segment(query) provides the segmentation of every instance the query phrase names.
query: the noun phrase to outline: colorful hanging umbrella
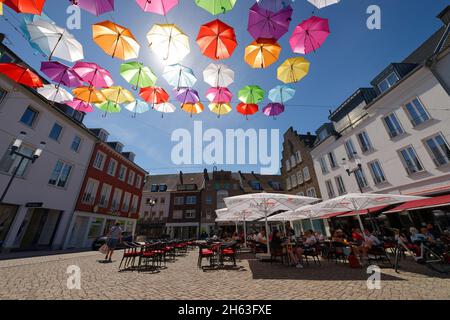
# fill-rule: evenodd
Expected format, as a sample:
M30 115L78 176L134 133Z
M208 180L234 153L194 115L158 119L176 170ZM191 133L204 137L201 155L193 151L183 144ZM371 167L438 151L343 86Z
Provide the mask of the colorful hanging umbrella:
M83 101L89 104L93 103L94 104L102 103L106 101L106 98L102 92L90 86L91 87L81 87L75 88L72 92L76 99L82 100Z
M275 12L284 8L291 2L296 2L293 0L257 0L258 5L263 8L271 11Z
M232 10L235 5L237 0L195 0L196 3L199 7L204 9L213 15L215 15L224 14L229 11Z
M256 40L246 47L245 52L245 62L253 68L266 68L274 63L278 60L281 50L281 46L273 39L266 39L262 38Z
M133 113L133 118L135 118L137 114L141 114L150 111L150 107L149 106L145 101L140 100L136 100L132 102L125 105L124 108Z
M296 91L293 89L285 85L279 85L269 91L269 95L268 96L269 100L270 100L275 103L280 103L284 105L287 101L291 100L294 96Z
M124 63L120 66L120 75L129 83L133 85L136 89L138 88L149 87L154 86L157 80L157 77L149 67L145 66L141 63L137 62L130 62Z
M233 28L218 19L214 20L201 26L197 39L197 42L203 55L215 60L220 60L230 58L237 46L236 36Z
M206 97L210 102L217 103L229 103L232 101L233 95L231 91L227 88L220 87L217 87L213 88L209 88L206 93Z
M220 118L220 116L225 115L231 112L232 110L232 108L230 104L228 103L212 103L208 105L208 106L211 112L212 112L218 115L218 118Z
M264 100L265 92L259 86L253 85L249 85L241 89L238 93L238 97L240 101L245 103L248 104L257 104L262 101Z
M114 82L108 70L101 67L95 63L85 62L77 62L72 68L75 73L85 82L92 86L99 88L104 88L112 86Z
M41 79L38 75L28 68L22 66L14 63L0 63L0 73L6 76L14 81L19 84L22 84L29 87L36 88L44 86Z
M328 6L339 3L341 1L339 0L308 0L308 2L309 2L315 6L316 8L321 9Z
M289 41L289 42L294 53L307 54L320 48L330 34L328 19L324 19L316 16L312 16L312 17L302 22L295 28L294 32Z
M231 85L234 81L234 75L235 77L234 71L225 65L221 64L217 64L211 63L203 72L204 81L213 87L227 87Z
M109 113L119 113L121 110L121 106L117 103L110 101L105 101L105 102L97 104L95 104L96 107L101 110L105 112L102 116L103 117L107 117L105 116Z
M18 13L25 13L37 15L40 15L43 9L46 0L2 0L1 2L8 6L12 9Z
M139 56L140 46L129 29L109 21L104 21L93 25L92 24L93 38L94 42L108 55L118 59L127 60L136 58Z
M185 88L187 87L183 88L175 88L174 91L176 95L176 99L183 104L188 103L194 104L200 101L199 95L197 91L191 88Z
M262 8L256 2L250 9L248 25L248 30L254 39L263 38L273 38L277 40L281 38L284 34L288 32L292 14L293 11L290 5L277 12L273 12Z
M72 4L76 5L90 13L99 16L105 13L109 12L114 11L114 0L71 0Z
M67 91L63 88L59 86L52 84L46 84L42 87L37 89L38 93L49 101L51 102L62 103L66 101L71 101L73 100L73 96Z
M238 112L246 116L246 119L248 119L248 115L252 115L258 112L259 108L257 104L247 104L242 102L238 104L236 108L237 112Z
M183 60L190 52L189 40L188 36L181 31L175 24L155 24L151 29L147 35L150 49L167 64L175 64Z
M65 102L64 103L76 111L80 111L86 113L90 113L94 111L92 104L88 104L82 100L74 98L73 101L69 101Z
M198 103L186 103L181 105L181 109L186 112L190 114L191 118L193 114L198 114L204 111L204 107L202 103L200 102L196 102Z
M58 62L52 61L45 61L41 63L41 71L45 74L53 81L57 83L57 86L63 85L69 87L78 87L83 85L83 82L77 73L70 67Z
M131 93L131 92L119 86L111 86L113 87L105 88L101 90L106 99L107 100L113 102L117 104L127 103L135 101L135 99Z
M170 65L165 67L163 72L163 76L170 85L177 88L184 87L193 87L197 80L192 69L179 64Z
M262 112L267 116L271 116L274 117L279 115L284 112L284 105L283 105L279 103L270 103L265 107L264 107Z
M297 57L293 58L288 58L282 65L280 65L277 71L277 78L281 81L285 83L291 83L299 81L307 75L309 71L310 65L309 61L302 57Z
M26 40L30 43L30 46L34 49L40 54L46 56L45 52L35 43L31 41L31 37L27 27L28 24L34 21L39 20L44 20L53 24L55 24L55 22L48 17L45 13L41 13L41 15L24 15L24 16L19 27Z
M34 42L49 58L50 61L54 57L73 62L84 59L83 47L67 30L56 25L48 21L42 19L38 19L27 24L27 29L30 36L30 41Z
M137 3L141 8L144 12L150 12L162 15L166 16L165 15L176 6L178 5L179 1L177 0L136 0Z
M162 113L161 117L165 116L164 115L164 113L171 113L175 112L176 108L174 105L168 102L163 102L165 103L156 104L154 105L154 109L157 111Z
M141 98L152 105L153 109L156 103L157 104L164 103L169 101L169 95L163 88L159 87L148 87L146 88L141 88L139 95L141 96Z

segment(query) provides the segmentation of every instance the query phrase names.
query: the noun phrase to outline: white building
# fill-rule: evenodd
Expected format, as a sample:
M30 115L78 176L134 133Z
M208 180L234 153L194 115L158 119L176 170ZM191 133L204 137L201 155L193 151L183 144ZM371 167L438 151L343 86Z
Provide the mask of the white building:
M439 16L446 25L441 28L420 47L401 63L391 64L371 82L372 88L363 88L358 90L328 117L333 122L324 125L317 132L318 140L312 154L323 200L347 193L361 191L365 192L409 194L432 196L450 193L450 98L449 13L449 6ZM346 168L354 172L348 175Z
M57 249L61 248L75 205L96 138L82 124L83 114L75 112L67 106L51 104L33 90L17 85L7 77L0 75L0 191L3 193L13 172L20 160L17 156L10 156L10 146L22 130L27 134L19 151L30 156L42 141L46 142L46 147L41 156L34 164L27 160L19 167L18 173L0 206L0 246L3 251L18 250ZM21 61L7 48L0 44L1 62Z

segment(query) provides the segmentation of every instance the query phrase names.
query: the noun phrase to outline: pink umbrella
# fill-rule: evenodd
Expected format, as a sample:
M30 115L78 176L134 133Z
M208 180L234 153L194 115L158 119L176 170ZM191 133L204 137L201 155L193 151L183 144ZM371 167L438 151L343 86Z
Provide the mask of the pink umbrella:
M72 69L83 81L94 87L101 88L106 88L112 86L114 82L109 72L98 65L94 63L84 62L77 62Z
M86 113L90 113L94 111L94 109L92 105L81 100L76 98L72 101L70 101L63 103L65 104L73 109L77 111L85 112Z
M256 2L250 9L249 15L248 28L249 32L255 40L259 38L273 38L277 40L281 38L284 34L288 32L290 23L292 19L291 18L293 11L292 7L288 6L276 12L274 12L265 9L259 6Z
M270 103L265 107L263 108L262 112L267 116L272 116L274 117L279 115L284 112L285 109L283 104L277 103Z
M164 16L172 9L176 6L178 5L179 1L177 0L136 0L137 4L141 7L143 11L156 13Z
M206 97L210 102L215 103L229 103L232 101L233 95L231 91L227 88L209 88L206 93Z
M61 63L54 61L45 61L41 63L41 71L45 74L53 81L58 83L58 86L62 84L68 87L78 87L83 85L83 81L80 78L77 73L74 72L72 68Z
M289 41L292 49L294 53L307 54L312 51L317 50L324 42L330 34L328 19L324 19L316 16L313 16L308 19L302 22L295 28L294 32Z
M114 0L71 0L71 1L73 5L77 5L81 8L97 16L101 15L108 12L114 11Z

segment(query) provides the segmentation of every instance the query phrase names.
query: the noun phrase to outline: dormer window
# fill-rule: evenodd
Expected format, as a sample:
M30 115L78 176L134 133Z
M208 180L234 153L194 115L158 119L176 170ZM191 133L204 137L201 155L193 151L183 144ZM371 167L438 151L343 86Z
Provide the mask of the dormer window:
M122 153L123 149L123 145L119 143L117 143L115 147L115 149L118 153Z
M378 88L380 91L382 93L386 91L396 83L399 81L399 78L395 72L393 72L390 74L385 78L378 84Z
M106 142L108 138L108 134L104 131L103 130L99 132L98 135L99 139L104 142Z
M321 141L325 140L328 136L328 132L325 130L323 130L319 132L318 137L319 135L319 140Z

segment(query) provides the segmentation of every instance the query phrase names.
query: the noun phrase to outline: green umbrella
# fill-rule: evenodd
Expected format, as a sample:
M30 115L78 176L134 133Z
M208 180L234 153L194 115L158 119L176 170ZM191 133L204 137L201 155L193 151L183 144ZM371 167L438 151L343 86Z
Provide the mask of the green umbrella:
M106 113L102 116L105 117L106 117L107 113L119 113L121 110L121 106L118 104L111 101L107 101L99 104L95 104L96 107L101 110L105 112Z
M153 86L156 84L157 78L156 76L149 67L145 66L141 63L137 62L129 62L123 63L120 67L120 75L128 82L137 88L139 87L141 88Z
M224 14L229 11L232 10L235 5L237 0L196 0L196 5L204 9L214 15Z
M249 85L241 89L238 93L238 97L241 102L248 104L257 104L262 101L264 100L265 93L266 92L259 87L260 86L253 85Z

